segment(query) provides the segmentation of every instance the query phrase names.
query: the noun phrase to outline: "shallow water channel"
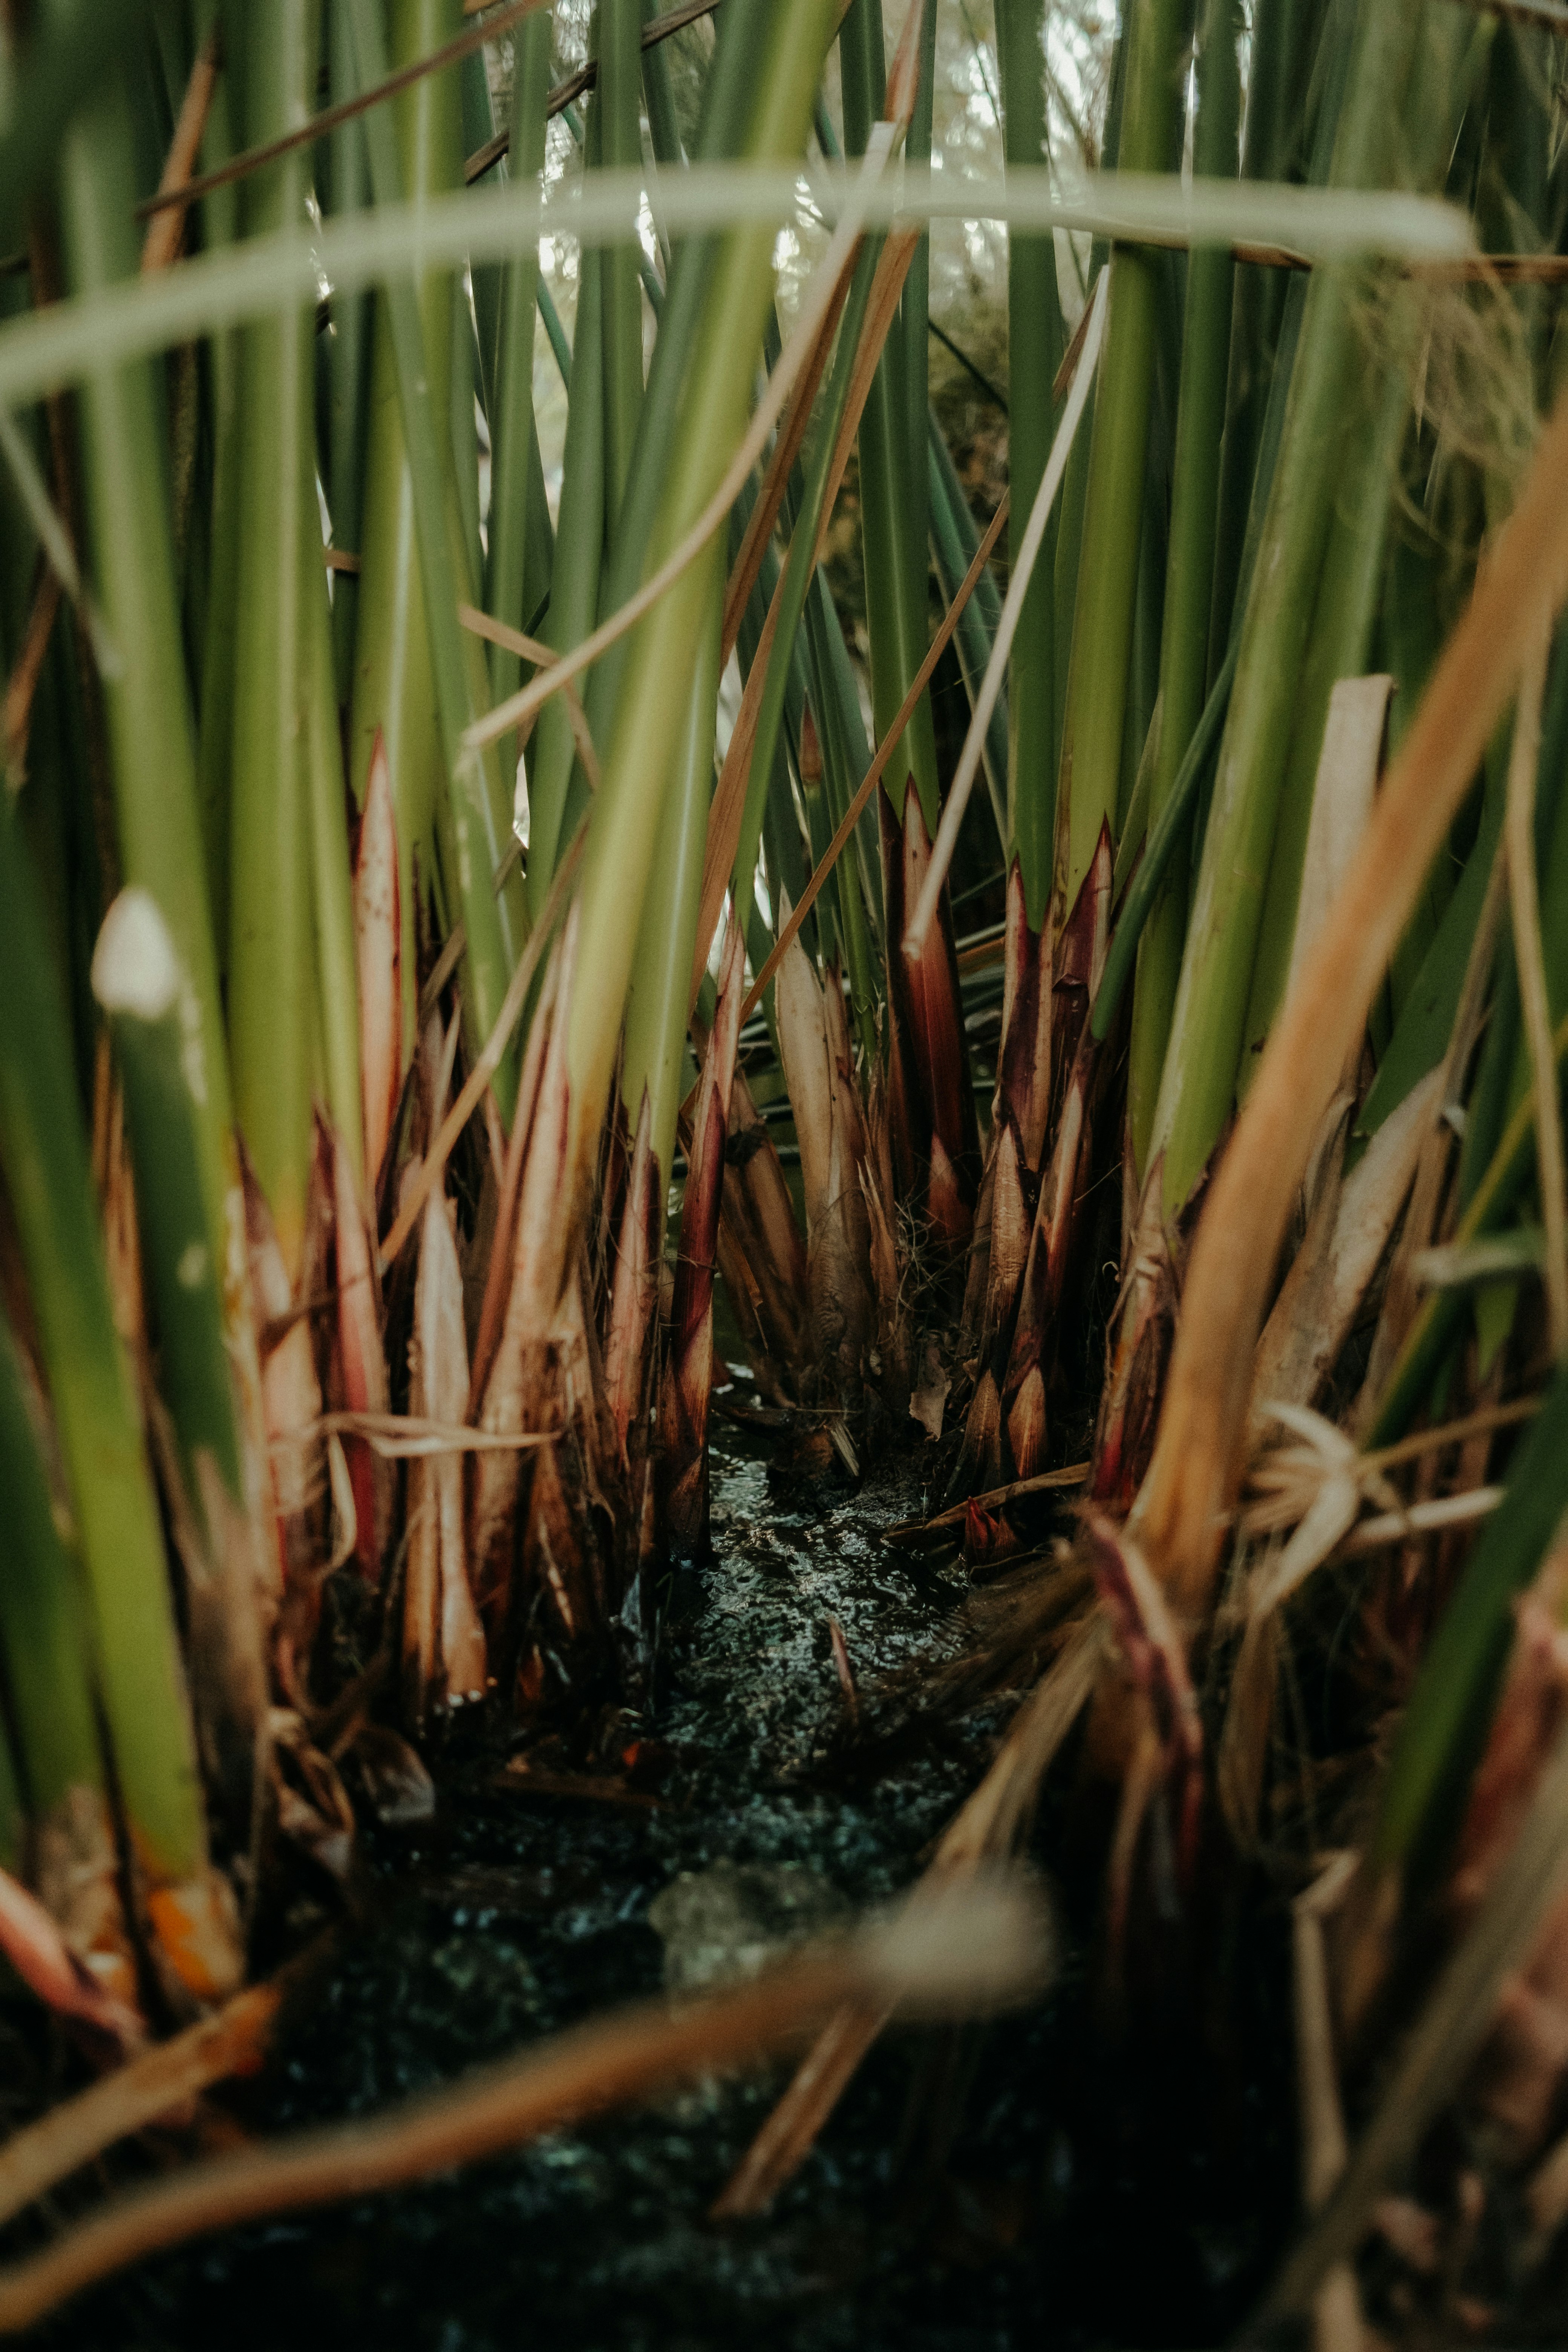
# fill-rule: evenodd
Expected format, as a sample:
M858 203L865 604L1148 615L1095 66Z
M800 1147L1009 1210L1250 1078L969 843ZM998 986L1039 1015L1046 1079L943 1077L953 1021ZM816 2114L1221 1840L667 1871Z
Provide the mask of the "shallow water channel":
M784 2072L700 2085L658 2109L555 2137L514 2157L375 2200L257 2228L159 2260L84 2300L37 2339L76 2352L276 2352L321 2345L454 2352L552 2343L630 2352L705 2352L736 2345L975 2352L989 2347L1214 2344L1242 2317L1290 2212L1293 2132L1288 2078L1217 2080L1213 2051L1177 2024L1136 2052L1093 2031L1091 1893L1059 1893L1063 1966L1035 2011L959 2035L893 2034L872 2053L805 2168L763 2220L720 2227L706 2213L785 2080ZM712 1560L678 1575L666 1623L651 1733L665 1754L657 1802L617 1804L537 1793L505 1775L503 1750L447 1759L434 1820L370 1832L358 1914L263 2077L231 2098L247 2128L264 2133L374 2109L618 2000L710 1977L910 1884L928 1847L982 1771L1013 1700L923 1735L875 1775L844 1761L828 1614L837 1616L862 1687L950 1644L965 1573L889 1550L876 1531L922 1506L916 1471L895 1463L859 1489L770 1470L758 1441L727 1423L715 1430ZM1266 1916L1237 1971L1265 2013L1275 2002L1283 1930ZM1036 1838L1041 1864L1071 1889L1068 1798L1049 1799ZM1286 2051L1288 2032L1240 2038Z

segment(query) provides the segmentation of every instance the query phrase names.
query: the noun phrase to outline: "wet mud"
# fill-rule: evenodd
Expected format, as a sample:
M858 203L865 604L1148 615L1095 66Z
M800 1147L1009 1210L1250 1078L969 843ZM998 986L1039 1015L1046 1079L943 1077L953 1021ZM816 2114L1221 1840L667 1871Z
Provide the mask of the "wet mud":
M1058 1772L1037 1828L1034 1860L1054 1885L1063 1947L1058 1979L1034 2011L962 2032L891 2033L872 2053L805 2168L765 2218L720 2226L707 2213L784 2083L783 2070L694 2086L654 2110L608 2118L498 2161L371 2201L248 2229L155 2261L78 2303L34 2340L67 2352L300 2352L363 2346L396 2352L514 2352L521 2345L589 2346L608 2352L714 2352L735 2346L912 2352L1218 2343L1242 2318L1290 2221L1295 2186L1283 1917L1263 1902L1236 1922L1219 2030L1198 1992L1133 2043L1106 2031L1096 1966L1094 1871L1075 1874L1073 1775ZM769 1468L762 1440L729 1423L715 1430L712 1559L672 1579L650 1717L612 1727L632 1756L630 1802L542 1793L507 1771L506 1749L477 1738L439 1763L434 1818L370 1829L353 1915L261 2079L226 2094L226 2111L260 2134L371 2111L620 2000L709 1981L905 1887L985 1764L1016 1696L855 1761L829 1630L836 1616L861 1690L953 1645L963 1569L889 1550L877 1531L923 1507L917 1457L882 1468L858 1491ZM59 2193L47 2227L147 2166L143 2149ZM1166 1930L1156 1917L1138 1928L1152 1963ZM36 2215L7 2233L13 2250L39 2240Z

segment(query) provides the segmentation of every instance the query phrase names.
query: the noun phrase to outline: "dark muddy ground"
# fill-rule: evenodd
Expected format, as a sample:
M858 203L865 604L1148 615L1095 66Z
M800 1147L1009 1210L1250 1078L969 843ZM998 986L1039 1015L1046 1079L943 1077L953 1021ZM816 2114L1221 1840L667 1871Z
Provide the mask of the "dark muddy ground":
M310 2352L318 2346L384 2347L391 2352L511 2352L525 2343L624 2352L708 2352L742 2344L815 2352L1215 2344L1243 2317L1290 2220L1294 2159L1282 1918L1265 1902L1224 1955L1225 2016L1189 1999L1150 2044L1113 2046L1095 2027L1092 1879L1074 1888L1070 1759L1037 1832L1037 1858L1058 1884L1064 1966L1037 2011L958 2039L894 2036L874 2053L805 2168L765 2221L719 2228L706 2211L780 2088L783 2075L703 2086L658 2112L607 2121L465 2174L357 2206L259 2228L159 2261L84 2300L37 2339L61 2352ZM948 1643L963 1571L912 1562L879 1543L876 1530L921 1506L912 1469L892 1465L858 1493L773 1473L733 1424L717 1432L712 1562L677 1580L653 1732L668 1751L657 1809L539 1797L505 1781L498 1751L447 1759L434 1822L370 1832L361 1910L264 2078L233 2101L247 2127L264 2131L370 2110L611 2003L708 1973L747 1945L815 1927L909 1885L933 1838L981 1772L1011 1702L919 1738L876 1777L847 1766L830 1737L840 1709L826 1619L837 1614L863 1685ZM1165 1927L1141 1929L1145 1957L1163 1968ZM98 2192L63 2193L52 2223ZM36 2216L10 2234L12 2247L38 2241Z

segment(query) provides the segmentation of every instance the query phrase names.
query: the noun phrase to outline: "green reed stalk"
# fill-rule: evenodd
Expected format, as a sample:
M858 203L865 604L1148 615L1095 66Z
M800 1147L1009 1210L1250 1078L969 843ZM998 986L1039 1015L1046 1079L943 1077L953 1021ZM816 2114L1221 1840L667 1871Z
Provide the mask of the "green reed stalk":
M137 362L96 372L83 385L80 403L82 468L93 592L116 655L112 673L102 679L120 857L124 877L150 889L168 924L195 992L208 1085L201 1122L201 1168L208 1234L216 1253L226 1248L225 1200L233 1179L229 1071L208 896L194 739L171 542L163 414L153 366ZM127 111L118 90L110 87L72 125L59 153L60 220L70 290L86 296L137 273L139 254L132 212L135 194ZM53 0L46 23L62 16Z
M860 703L839 617L823 571L817 567L807 601L805 634L813 680L813 709L818 718L825 796L831 836L844 818L870 761ZM876 904L867 879L868 869L880 877L879 857L863 858L858 840L853 856L847 850L835 867L835 900L853 1013L869 1071L879 1051L879 1013L881 1002L881 963L867 908Z
M1497 26L1491 37L1484 160L1476 198L1482 244L1489 250L1552 250L1561 228L1561 195L1552 186L1552 156L1555 141L1552 34L1544 27L1504 21ZM1538 399L1547 393L1548 316L1543 288L1521 286L1512 298L1524 322L1525 337Z
M321 436L326 492L335 543L356 553L362 547L374 310L371 295L334 295L331 332L325 354L325 429ZM353 118L331 133L327 149L327 180L322 209L338 217L364 209L371 198L363 123ZM352 699L360 583L355 574L338 573L332 593L332 642L337 699L346 706ZM326 46L331 103L344 102L356 89L352 29L341 0L326 0Z
M659 1176L661 1213L673 1165L708 817L712 791L722 592L718 578L689 661L688 708L663 819L658 834L626 1002L622 1088L630 1128L636 1131L645 1085L649 1097L652 1148Z
M1493 865L1503 814L1504 778L1501 770L1487 782L1478 832L1461 875L1415 976L1408 987L1390 1039L1359 1112L1347 1163L1414 1086L1443 1058L1451 1033L1471 949Z
M605 492L605 435L603 353L602 254L584 248L580 257L570 408L568 414L556 547L543 641L556 653L565 652L590 634L597 622L604 550ZM556 698L541 710L528 757L530 817L529 898L533 919L539 919L563 845L571 838L588 789L576 756L567 712ZM589 711L597 718L597 703L590 681Z
M1160 671L1156 751L1150 776L1148 823L1152 830L1166 804L1204 710L1210 664L1209 634L1235 267L1224 249L1197 248L1188 261ZM1188 862L1185 841L1173 854L1167 877L1141 940L1132 1011L1128 1080L1128 1113L1135 1171L1142 1179L1187 929ZM1197 63L1194 174L1214 178L1235 175L1241 98L1238 58L1239 13L1233 0L1206 0Z
M458 603L474 598L453 471L450 419L452 289L444 273L433 273L417 294L406 282L389 286L378 305L358 676L352 738L355 791L360 791L377 725L384 726L398 818L400 862L427 850L432 829L447 924L463 923L466 941L461 1003L465 1041L476 1058L497 1020L513 962L523 910L520 892L494 893L493 878L511 815L493 746L469 754L461 738L489 692L483 647L458 623ZM461 183L459 92L451 76L429 76L401 101L404 155L385 106L364 116L372 189L379 206ZM445 0L398 0L398 55L421 55L455 31L458 12ZM348 0L361 87L382 80L390 68L376 0ZM504 1117L510 1116L518 1076L514 1047L496 1072L495 1091ZM409 1029L416 970L406 927L403 971ZM411 872L404 871L405 927L414 916ZM410 573L417 549L417 598Z
M0 793L0 989L8 1014L0 1026L0 1166L8 1192L67 1473L89 1595L96 1679L118 1786L135 1853L155 1885L195 1878L206 1861L205 1827L157 1504L145 1457L132 1379L116 1332L64 1008L38 909L36 880L9 793Z
M793 522L776 628L758 719L732 880L735 902L743 920L750 908L756 858L775 749L802 618L806 609L815 568L814 558L835 447L847 402L880 241L868 240L859 257L841 319L833 359L817 403L804 488Z
M240 448L238 396L240 330L231 327L208 337L206 349L212 459L206 606L203 629L198 698L197 782L211 924L216 952L226 975L229 921L230 797L236 647L234 615L237 587ZM201 169L216 169L231 159L237 148L235 77L225 73L216 81L201 151ZM200 205L202 242L208 251L232 246L238 233L240 187L231 183L212 191Z
M930 228L919 237L905 278L896 331L901 339L906 414L903 444L907 465L905 486L908 543L916 563L920 626L919 646L923 656L930 624L925 612L925 584L928 566L929 508L928 471L921 463L930 406ZM929 166L932 152L938 0L922 0L915 99L905 139L905 154L916 167Z
M1134 804L1142 774L1146 809L1149 765L1152 760L1152 728L1158 694L1169 542L1169 513L1175 425L1172 394L1179 384L1182 339L1179 292L1182 276L1175 257L1160 257L1155 365L1144 479L1137 572L1124 708L1115 835L1119 850L1125 842L1130 824L1140 820Z
M1059 779L1091 453L1092 432L1077 434L1066 469L1056 521L1057 545L1053 591L1055 641L1054 670L1056 740L1052 763L1053 779ZM1108 171L1120 168L1128 50L1127 21L1124 16L1112 49L1100 166ZM1091 243L1087 272L1082 274L1082 289L1086 300L1110 259L1109 243L1098 236Z
M1237 1082L1238 1097L1246 1094L1282 997L1289 965L1319 754L1334 680L1365 670L1386 546L1386 530L1409 394L1402 367L1387 371L1381 387L1370 382L1359 404L1359 426L1345 453L1341 505L1332 520L1311 630L1297 681L1297 721L1287 759Z
M504 264L483 260L472 266L469 272L478 349L479 398L488 418L492 403L499 349ZM458 64L462 145L467 156L490 142L500 127L491 93L484 50L469 52ZM496 187L510 179L507 154L504 151L481 176ZM518 62L517 43L531 19L513 28L514 63L513 97Z
M1486 1177L1500 1138L1531 1093L1533 1071L1522 1019L1517 957L1511 922L1502 927L1498 944L1493 999L1475 1076L1470 1088L1458 1171L1458 1199L1461 1212L1469 1208ZM1536 786L1534 823L1542 971L1549 1016L1554 1024L1568 1008L1568 791L1564 790L1564 759L1568 750L1568 670L1562 662L1563 637L1561 632L1544 712ZM1485 1379L1512 1325L1519 1296L1516 1285L1500 1284L1482 1288L1474 1300L1479 1375ZM1501 756L1493 764L1503 771Z
M26 1828L20 1781L9 1727L0 1721L0 1867L18 1875L23 1866L23 1843Z
M285 1263L297 1274L302 1251L310 1151L312 961L304 772L301 577L305 535L300 485L314 459L310 394L313 320L297 308L247 325L240 335L238 397L238 523L231 755L229 1020L237 1124L274 1220ZM316 56L315 10L304 0L280 0L277 7L247 12L243 29L231 18L230 37L241 40L247 142L258 143L294 126L309 109ZM300 150L247 182L244 223L252 236L294 226L304 217L306 160Z
M539 282L536 301L539 315L545 326L548 339L565 390L570 396L572 383L572 348L549 287L542 276Z
M1436 1379L1462 1325L1468 1301L1464 1290L1435 1290L1422 1302L1388 1377L1363 1441L1369 1450L1391 1444L1404 1434ZM1537 1168L1534 1126L1537 1106L1533 1086L1510 1118L1481 1179L1456 1226L1452 1240L1458 1246L1503 1230ZM1559 1077L1568 1056L1568 1019L1559 1023L1553 1040Z
M629 476L643 395L643 315L638 268L641 248L623 242L607 248L601 259L604 343L606 517L611 534ZM640 128L642 0L598 0L597 20L599 160L605 168L640 168L643 159Z
M12 1335L0 1311L0 1489L6 1497L6 1574L0 1580L0 1652L4 1657L6 1696L30 1812L35 1822L42 1825L80 1789L90 1792L100 1809L103 1803L104 1774L89 1676L79 1570L57 1526L40 1440L29 1405L28 1388Z
M827 708L828 693L813 622L819 593L816 583L807 595L804 628L797 635L784 692L784 715L766 791L762 837L776 929L782 892L796 906L806 885L808 864L825 851L834 830L828 808L832 790L826 785L829 755L818 730L819 774L810 785L800 773L809 709L814 730L816 705ZM783 568L771 547L764 551L756 588L740 625L736 648L742 678L748 678L759 648L763 627ZM806 953L829 959L837 933L831 908L808 912L801 935ZM770 982L763 1002L763 1013L776 1045L773 983ZM843 886L858 887L858 870L835 878ZM786 493L784 513L787 520L795 504ZM773 944L771 937L763 950L763 961ZM749 501L737 501L738 517Z
M1055 580L1057 520L1047 530L1017 627L1008 667L1007 845L1019 862L1028 921L1037 930L1044 920L1050 892L1056 806L1056 648ZM1016 560L1047 464L1056 425L1050 391L1063 355L1064 337L1053 235L1028 236L1008 233L1008 258L1010 560ZM1009 165L1037 166L1047 157L1044 22L1037 0L996 0L996 33L1004 119L1004 153Z
M1268 402L1288 289L1283 272L1254 265L1237 265L1228 354L1223 453L1218 491L1210 638L1212 673L1230 633L1266 407ZM1240 175L1250 180L1296 180L1306 167L1305 103L1312 40L1329 21L1304 0L1257 0L1252 17L1252 40Z
M1064 709L1062 750L1057 794L1054 859L1055 894L1063 914L1071 908L1091 861L1103 822L1116 825L1142 530L1157 322L1159 257L1121 246L1113 251L1104 352L1095 402ZM1177 63L1186 31L1181 0L1133 0L1125 32L1125 90L1118 162L1121 169L1162 172L1172 168L1179 130L1181 78Z
M156 1335L160 1381L182 1454L187 1496L199 1516L204 1508L196 1460L205 1454L218 1470L237 1507L243 1506L241 1445L223 1321L220 1272L205 1238L197 1148L203 1070L194 1043L194 1003L167 928L151 895L133 886L115 899L100 935L91 967L94 992L109 1022L121 1069L136 1187L144 1283Z
M795 804L792 774L798 776L807 697L806 667L798 635L784 688L783 718L765 787L761 837L775 923L781 887L795 905L805 885L806 864L802 833ZM757 581L738 625L735 649L742 687L748 681L759 651L767 612L783 570L773 546L764 548ZM730 526L730 559L732 566L753 510L758 484L755 477L737 500ZM764 962L773 943L754 903L748 922L748 954L752 952L753 927ZM773 983L770 982L762 1003L771 1037L775 1028ZM818 935L813 916L808 915L805 929L806 952L815 952ZM787 485L782 515L786 524L797 506ZM752 955L752 970L762 968Z
M1217 752L1235 674L1237 649L1234 641L1227 649L1205 703L1200 719L1162 810L1136 842L1129 833L1119 853L1117 873L1121 878L1124 859L1133 865L1117 909L1103 974L1090 1013L1092 1034L1102 1043L1110 1034L1126 983L1134 975L1143 929L1157 905L1169 866L1184 845Z
M448 410L451 433L452 489L457 512L459 548L462 559L460 575L477 592L484 573L484 552L479 517L479 445L476 404L479 379L478 351L466 298L459 279L454 283L455 305L454 328L450 346L451 379Z
M1406 530L1394 532L1379 616L1380 650L1376 658L1396 679L1389 713L1388 756L1394 756L1410 724L1441 647L1443 632L1437 608L1433 547L1417 547ZM1391 1017L1399 1021L1452 897L1458 875L1455 856L1447 843L1435 862L1390 964L1388 992Z
M1358 310L1375 280L1355 268L1315 270L1304 301L1286 424L1242 627L1240 650L1151 1142L1163 1156L1163 1196L1168 1215L1185 1203L1224 1129L1233 1103L1279 801L1297 712L1297 694L1335 510L1346 434L1363 361ZM1445 19L1419 19L1384 0L1361 13L1350 32L1331 178L1337 186L1384 185L1407 168L1421 181L1446 161L1445 131L1463 102L1451 79L1440 102L1424 78L1454 64L1459 32Z
M609 535L600 604L606 614L630 599L644 575L648 547L678 445L680 408L688 372L703 322L709 271L718 250L713 237L698 236L682 239L671 252L668 291L660 315L626 488ZM733 44L719 44L710 68L697 146L698 161L712 163L735 158L743 143L755 94L750 59ZM607 651L589 675L585 700L589 724L596 743L608 740L630 648L624 639ZM565 539L565 488L571 478L571 421L563 476L562 539ZM583 335L582 297L580 293L578 335Z
M348 849L342 740L325 570L322 562L315 484L308 460L300 481L300 603L303 782L317 1016L321 1044L321 1091L335 1131L348 1152L357 1182L363 1175L363 1103L361 1071L357 954Z
M935 412L928 410L929 495L932 554L943 598L950 604L974 557L980 538ZM953 642L972 709L978 695L1001 616L1001 594L993 572L987 567L960 617ZM983 753L989 795L1000 841L1005 844L1008 835L1006 801L1012 703L1005 688L993 709ZM1047 752L1047 773L1055 777L1054 751Z
M1063 916L1078 898L1105 820L1115 829L1133 635L1159 301L1159 256L1119 246L1110 257L1110 304L1090 444L1063 715L1063 751L1057 781L1053 888ZM1181 122L1179 55L1185 31L1180 0L1134 0L1123 37L1123 110L1117 163L1123 172L1169 172Z
M1419 1884L1429 1884L1459 1824L1466 1789L1479 1759L1515 1634L1514 1599L1534 1577L1568 1507L1568 1368L1559 1374L1512 1457L1503 1502L1483 1527L1457 1590L1442 1613L1398 1727L1371 1850L1376 1864L1411 1870Z
M362 803L376 732L381 731L397 824L402 933L405 1061L412 1053L417 969L417 905L437 885L436 813L442 780L442 754L412 480L405 446L396 356L386 297L374 299L362 504L356 637L349 740L351 784ZM445 444L450 385L451 285L445 273L433 269L421 279L418 295L432 407L430 437ZM450 109L416 113L411 101L399 111L397 126L404 188L415 201L443 184L434 151ZM403 7L393 26L394 57L399 65L437 36L439 10ZM357 92L366 76L354 47L351 0L334 0L349 87Z
M567 1056L571 1100L566 1172L574 1211L584 1202L614 1066L653 848L667 809L687 708L686 679L690 652L722 568L721 541L679 581L632 634L585 848L579 898L578 974L569 1013ZM643 570L653 570L704 509L742 434L769 295L770 233L743 229L730 232L700 257L705 265L700 325L685 378L679 418ZM831 23L831 0L793 0L764 9L754 0L729 0L718 31L721 52L739 42L749 65L752 94L740 154L759 161L797 156L802 149Z
M643 95L654 155L658 164L665 169L679 167L684 159L669 67L668 50L666 43L657 42L642 50ZM644 0L643 12L645 25L659 14L658 0Z
M526 630L533 617L527 585L533 532L529 492L531 467L538 465L532 385L536 316L540 278L538 245L531 242L505 270L500 291L494 381L488 406L492 454L485 608L492 616ZM514 30L514 76L508 172L518 180L537 181L544 166L547 125L544 109L551 70L552 23L542 9L525 18ZM494 646L489 652L490 692L498 703L514 692L522 680L519 656ZM516 773L516 740L507 738L502 749L503 772Z
M1462 1210L1475 1198L1502 1132L1530 1090L1532 1072L1521 1023L1517 964L1510 925L1499 941L1494 994L1485 1038L1468 1101L1458 1169L1458 1199ZM1543 730L1536 814L1537 866L1540 874L1543 963L1549 1006L1554 1021L1564 1009L1568 925L1563 920L1563 892L1568 871L1568 795L1563 789L1563 735L1562 682L1554 679L1553 709Z
M924 475L919 462L924 434L922 397L921 439L910 447L910 405L905 339L900 332L885 342L858 434L862 545L875 731L879 740L891 724L924 656L929 638L923 499L913 509L910 486ZM873 0L854 0L840 26L839 44L846 152L852 157L863 154L886 99L881 11ZM934 733L928 692L921 698L883 773L882 786L900 821L911 782L919 794L928 835L934 839L941 814Z
M561 498L559 547L543 636L554 650L563 652L590 632L600 612L615 610L636 592L679 439L680 399L703 319L713 240L686 239L675 251L626 482L605 551L605 395L601 251L592 247L581 257L575 346L569 381L577 387L569 410ZM587 791L563 709L554 701L541 712L529 764L531 833L529 876L531 904L542 908L561 844L580 819ZM704 162L732 156L741 143L753 96L749 61L733 45L720 45L710 76L698 148ZM585 706L590 731L602 747L611 732L631 646L622 640L595 665L586 679ZM589 124L587 162L595 160L596 117Z

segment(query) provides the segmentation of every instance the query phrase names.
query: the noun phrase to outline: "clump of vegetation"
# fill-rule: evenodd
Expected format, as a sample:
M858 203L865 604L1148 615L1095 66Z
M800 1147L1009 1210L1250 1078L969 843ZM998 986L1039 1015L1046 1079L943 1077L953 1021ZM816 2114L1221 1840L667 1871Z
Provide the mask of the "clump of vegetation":
M955 1880L988 1920L980 1873L1024 1847L1044 1777L1070 1746L1097 1846L1106 2032L1137 2032L1157 1928L1175 1986L1241 1903L1292 1901L1306 2216L1266 2308L1348 2346L1363 2329L1506 2326L1471 2276L1481 2213L1508 2218L1514 2284L1541 2274L1568 2210L1564 2101L1568 1226L1559 1071L1568 1045L1568 413L1560 403L1565 177L1553 8L1131 0L1116 26L1072 5L767 0L668 12L523 1L11 2L0 18L0 1945L109 2073L55 2131L71 2163L256 2054L290 1890L352 1869L356 1775L418 1804L455 1719L570 1748L616 1697L650 1704L670 1563L706 1555L718 1302L794 1470L838 1476L918 1445L934 1508L893 1540L955 1550L994 1595L923 1703L1025 1691L992 1768L938 1848L907 1934ZM0 2293L16 2321L154 2242L479 2152L815 2021L822 2035L721 2206L755 2211L795 2170L895 2000L1001 1998L944 1953L857 1946L688 2020L630 2023L375 2137L256 2156L100 2220ZM837 1640L853 1738L876 1715Z

